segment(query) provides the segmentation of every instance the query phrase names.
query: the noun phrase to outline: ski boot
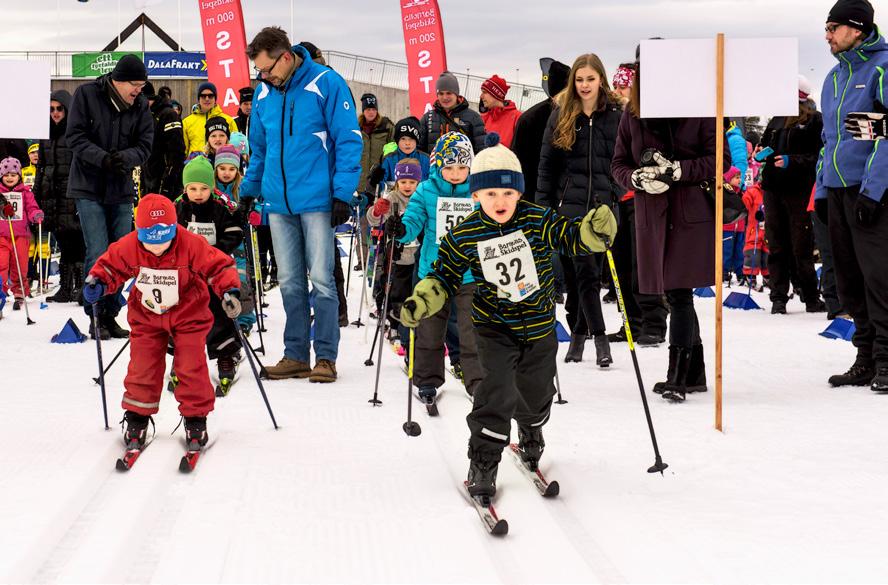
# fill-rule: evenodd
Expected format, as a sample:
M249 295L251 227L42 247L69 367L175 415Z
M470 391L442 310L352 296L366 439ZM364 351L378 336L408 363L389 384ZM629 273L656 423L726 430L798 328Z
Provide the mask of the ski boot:
M23 301L22 299L16 297L14 300L13 305L13 311L17 311L21 310L22 305Z
M207 444L208 440L206 417L185 417L184 423L186 436L186 444L189 451L198 451Z
M234 382L240 357L237 353L230 356L225 356L217 358L217 363L219 383L216 387L215 393L217 397L222 397L227 396Z
M169 379L167 389L170 392L174 392L177 387L179 383L179 380L172 367L169 374Z
M871 383L871 390L875 392L888 392L888 365L883 364L878 367L876 373Z
M466 487L469 493L472 497L482 498L484 505L489 505L489 500L495 496L496 490L496 482L499 460L499 454L487 454L480 452L474 452L475 456L470 458L470 465L467 477Z
M124 441L128 450L141 449L145 446L147 437L147 429L149 422L153 425L153 421L150 416L143 415L132 411L125 411L124 416L120 423L123 429ZM126 426L123 428L124 422Z
M521 459L530 471L537 471L539 461L544 450L545 444L541 428L535 428L519 426L518 430L519 442L519 454Z
M460 362L456 362L451 365L451 370L454 376L460 380L465 385L464 373Z

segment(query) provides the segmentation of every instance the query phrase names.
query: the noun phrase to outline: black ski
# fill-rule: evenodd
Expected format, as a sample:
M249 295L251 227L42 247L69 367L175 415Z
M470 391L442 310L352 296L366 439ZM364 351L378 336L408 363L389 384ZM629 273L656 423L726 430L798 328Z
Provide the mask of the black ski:
M539 469L533 470L521 459L519 448L517 444L511 443L509 450L513 459L524 476L531 481L542 496L548 498L556 497L560 492L560 487L557 481L549 482Z
M499 518L489 496L472 496L468 490L468 482L464 481L465 492L469 497L488 533L497 536L505 536L508 532L508 523L505 519Z
M435 397L431 397L427 398L420 396L416 390L413 394L416 399L426 407L427 412L429 416L434 417L439 415L437 404L437 398L441 391L439 390Z

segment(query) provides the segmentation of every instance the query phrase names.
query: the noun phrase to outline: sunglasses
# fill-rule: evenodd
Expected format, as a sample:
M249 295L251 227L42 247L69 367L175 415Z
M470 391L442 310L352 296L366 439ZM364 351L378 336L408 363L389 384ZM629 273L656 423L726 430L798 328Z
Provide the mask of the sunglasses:
M199 97L201 99L211 99L216 97L215 94L209 93L205 94L200 94Z
M62 106L57 107L53 106L50 106L50 111L51 113L56 112L64 112L64 107Z

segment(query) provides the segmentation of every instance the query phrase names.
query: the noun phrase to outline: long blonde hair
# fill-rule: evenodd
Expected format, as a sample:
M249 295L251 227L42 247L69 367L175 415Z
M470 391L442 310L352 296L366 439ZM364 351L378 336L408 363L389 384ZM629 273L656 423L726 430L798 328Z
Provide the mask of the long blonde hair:
M559 111L558 119L553 136L553 146L563 150L571 150L576 139L575 123L577 118L582 111L582 101L577 93L575 80L577 72L580 68L588 67L594 70L600 79L600 92L596 111L604 108L608 102L614 100L603 63L597 55L591 53L579 56L574 62L569 74L567 86L554 98Z

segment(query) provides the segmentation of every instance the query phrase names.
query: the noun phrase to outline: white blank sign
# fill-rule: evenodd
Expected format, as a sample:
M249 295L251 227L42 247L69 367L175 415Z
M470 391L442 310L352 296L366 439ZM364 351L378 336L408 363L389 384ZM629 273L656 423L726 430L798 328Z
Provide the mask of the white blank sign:
M716 39L641 40L641 117L647 118L716 117ZM739 117L751 115L774 116L798 115L798 40L794 38L726 39L725 43L724 90L724 115L730 117Z
M49 139L50 63L29 61L0 60L0 79L14 80L15 89L0 92L0 111L5 112L0 118L0 137L5 138L34 139Z

